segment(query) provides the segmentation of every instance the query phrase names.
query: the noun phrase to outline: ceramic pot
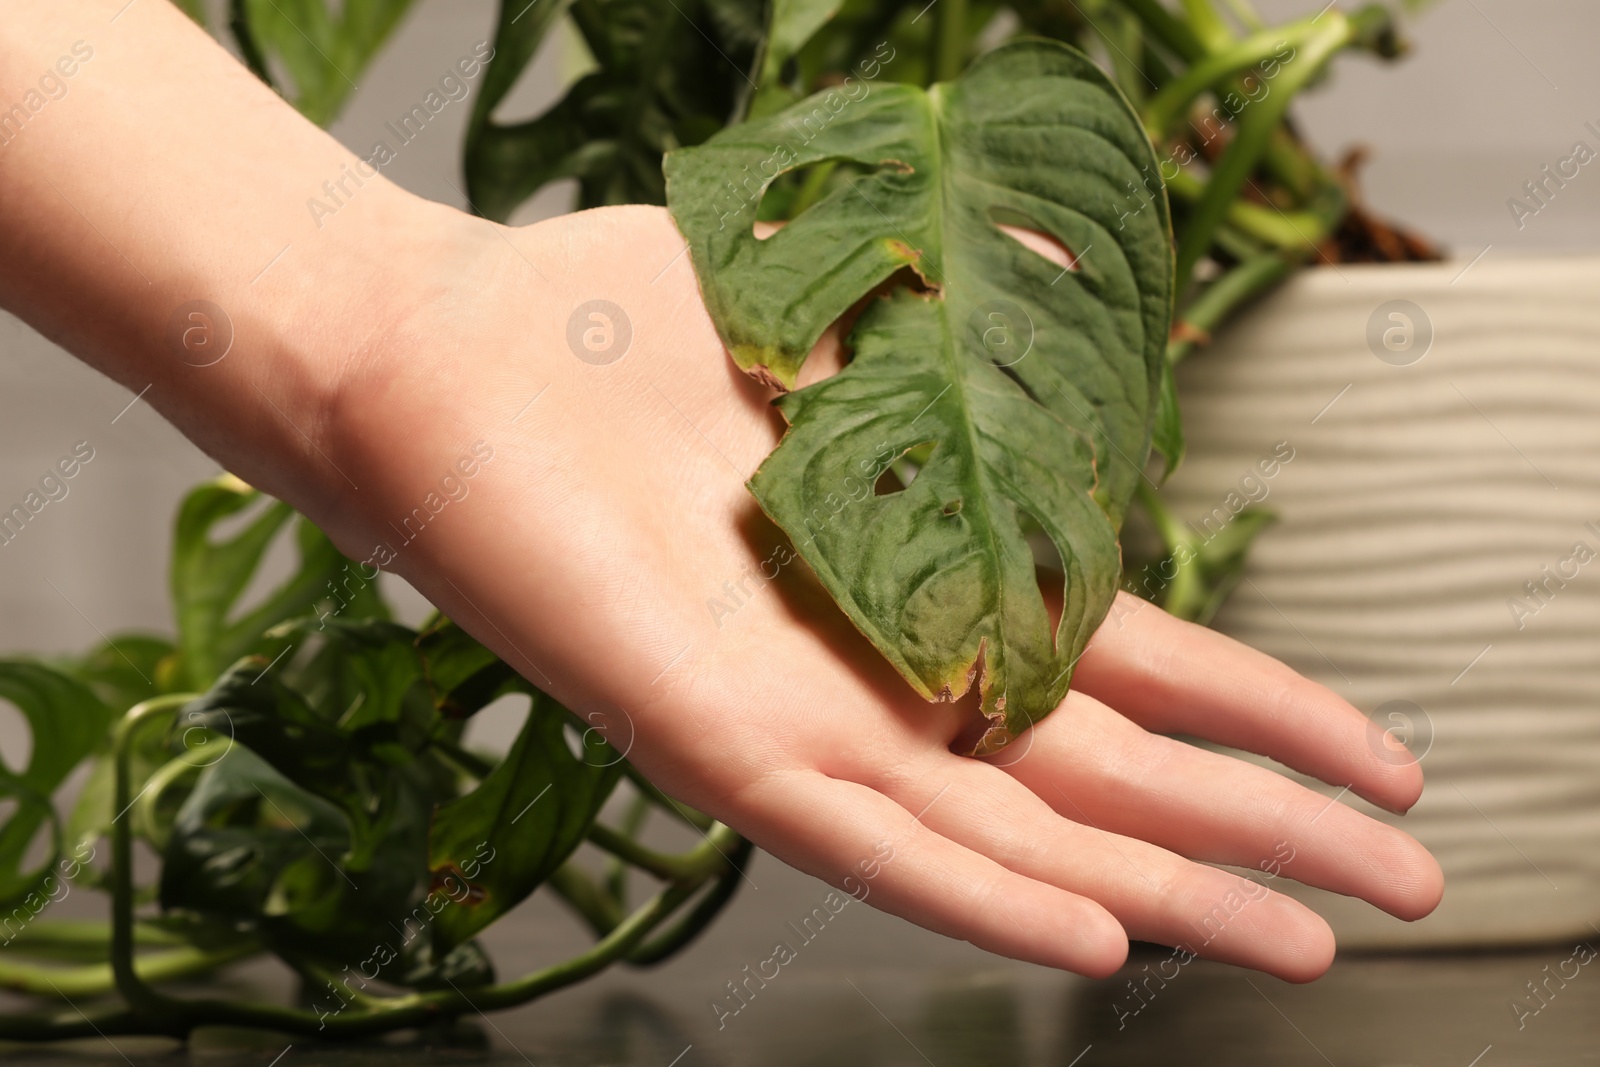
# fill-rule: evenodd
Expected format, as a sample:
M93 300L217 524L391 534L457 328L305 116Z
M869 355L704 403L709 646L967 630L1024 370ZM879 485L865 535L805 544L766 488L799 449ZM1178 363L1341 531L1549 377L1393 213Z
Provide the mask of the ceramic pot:
M1422 801L1401 820L1352 799L1359 809L1402 826L1435 852L1447 876L1446 896L1435 915L1413 925L1394 920L1363 903L1296 886L1289 889L1328 917L1345 946L1461 946L1595 937L1600 924L1600 258L1498 259L1492 253L1477 263L1321 267L1303 272L1185 363L1179 381L1191 453L1169 488L1173 512L1199 530L1214 528L1252 497L1280 516L1258 539L1246 576L1213 625L1330 686L1410 746L1387 758L1420 760L1428 782ZM1261 461L1293 450L1269 478Z

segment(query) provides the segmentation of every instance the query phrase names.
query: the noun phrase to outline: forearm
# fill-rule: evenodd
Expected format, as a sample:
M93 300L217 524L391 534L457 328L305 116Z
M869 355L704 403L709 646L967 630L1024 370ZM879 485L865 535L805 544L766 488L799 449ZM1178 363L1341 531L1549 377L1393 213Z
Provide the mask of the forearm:
M448 255L457 228L442 224L449 211L399 190L298 114L165 0L38 0L8 6L0 37L0 302L49 337L136 392L226 466L264 488L312 508L354 488L321 444L328 401L346 368L380 345L393 317L383 286L398 257ZM318 218L307 205L314 198L339 209Z

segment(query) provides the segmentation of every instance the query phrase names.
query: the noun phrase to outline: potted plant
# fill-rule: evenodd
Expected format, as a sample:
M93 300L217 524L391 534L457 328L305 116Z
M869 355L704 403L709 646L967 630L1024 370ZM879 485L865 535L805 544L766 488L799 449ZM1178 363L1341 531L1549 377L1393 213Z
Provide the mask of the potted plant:
M1305 148L1287 117L1289 103L1344 49L1399 54L1394 18L1378 4L1267 27L1240 1L1232 25L1205 0L1187 0L1180 15L1153 0L1078 5L707 0L501 4L465 146L471 206L500 219L551 179L577 178L580 205L667 201L674 212L711 313L737 365L772 388L792 429L750 484L760 504L862 631L929 700L978 691L972 752L996 754L1061 701L1075 662L1123 580L1117 533L1133 507L1161 541L1128 582L1189 617L1209 615L1233 581L1264 514L1238 507L1216 536L1192 537L1153 487L1185 454L1174 367L1234 311L1309 260L1368 245L1393 258L1426 258L1428 250L1352 208L1348 183ZM667 799L606 745L566 745L567 714L442 617L415 631L391 622L368 574L285 508L228 478L192 493L178 516L173 575L177 638L123 639L74 662L6 664L0 679L36 728L70 718L82 728L37 746L5 835L25 843L47 827L55 849L44 868L12 863L6 901L24 907L7 964L12 987L45 997L106 992L121 999L86 1016L47 1013L0 1020L0 1036L48 1038L98 1031L186 1034L202 1022L258 1025L338 1038L446 1022L463 1011L462 984L484 1009L517 1004L619 961L648 965L687 943L732 895L746 842ZM342 10L306 4L297 23L274 3L233 4L228 31L248 64L322 122L409 6L402 0ZM533 975L498 983L474 936L539 886L557 893L597 935L595 948ZM156 986L267 950L306 979L307 1003L297 1008L181 998ZM506 125L494 114L550 30L569 15L595 64L548 112ZM527 695L532 707L516 747L498 764L460 745L461 720L505 692ZM81 883L112 893L113 923L89 929L33 919L62 888ZM287 583L242 613L238 601L269 543L292 526L302 562ZM708 847L664 856L637 842L643 817L657 807L708 835ZM798 390L800 370L819 335L843 317L854 356L834 377ZM47 797L85 759L95 763L86 795L62 822ZM600 806L623 776L637 793L620 825L598 819ZM585 839L618 862L598 881L569 859ZM141 886L130 859L137 838L161 854L161 877ZM629 912L628 867L653 874L660 892ZM510 828L534 809L540 782L562 786L529 827ZM253 509L241 531L216 541L217 524ZM341 886L370 887L359 910ZM1144 470L1152 445L1164 469Z
M62 1008L0 1016L0 1039L42 1040L124 1032L184 1037L201 1025L252 1025L335 1041L404 1028L439 1028L461 1013L456 990L465 985L484 1009L523 1003L617 963L648 967L688 944L734 895L750 844L658 791L615 749L447 620L437 616L417 631L392 621L371 569L343 557L314 525L229 476L193 489L178 511L170 572L175 634L117 634L79 658L0 661L0 693L23 713L34 739L28 765L0 782L10 801L0 898L0 986ZM479 935L541 886L560 897L595 937L593 948L528 975L499 979ZM300 1004L285 1005L173 994L171 984L197 981L229 963L274 955L303 979ZM510 752L497 761L462 744L463 727L476 711L506 694L527 697L528 715ZM652 812L688 824L705 840L684 853L658 853L638 840ZM245 596L269 551L286 542L298 553L294 571L259 599ZM71 895L96 892L110 896L110 922L57 919L43 913ZM80 767L88 772L71 812L58 814L50 797ZM572 855L585 841L610 858L602 872ZM600 813L619 786L632 795L618 818ZM153 878L133 863L136 843L160 860ZM657 889L642 899L629 888L638 872L652 877Z

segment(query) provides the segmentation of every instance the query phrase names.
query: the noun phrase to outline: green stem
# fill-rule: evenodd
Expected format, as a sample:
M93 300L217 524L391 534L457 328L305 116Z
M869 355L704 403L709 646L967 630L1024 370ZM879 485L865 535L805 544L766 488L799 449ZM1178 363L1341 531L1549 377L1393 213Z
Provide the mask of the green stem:
M12 954L31 958L102 962L109 958L110 924L101 920L73 919L43 919L31 923L21 929L0 947L0 958ZM136 927L135 943L142 948L171 948L187 946L190 942L180 935L160 927L142 923Z
M1207 54L1207 48L1200 38L1188 24L1175 16L1158 0L1119 0L1122 4L1138 18L1157 41L1181 59L1193 63Z
M143 981L135 967L135 934L132 840L130 819L115 818L110 829L112 849L112 916L111 965L117 990L132 1009L156 1019L165 1018L177 1002L158 993ZM162 715L169 715L197 697L193 694L173 694L150 699L136 705L117 723L113 736L114 760L114 807L117 812L126 813L132 803L130 760L133 739L139 730Z
M94 964L70 967L40 967L0 962L0 989L42 997L54 997L68 1000L101 996L116 989L116 979L111 963ZM163 982L207 974L222 966L259 952L261 946L252 940L223 949L208 951L190 948L146 954L134 960L139 976L145 982Z
M1200 335L1211 335L1241 306L1287 277L1294 265L1290 258L1278 252L1265 252L1234 267L1204 289L1182 314L1181 321L1184 330L1168 344L1166 355L1169 362L1176 365L1200 343Z
M935 41L935 53L933 67L933 81L950 82L958 78L965 68L967 57L971 44L968 33L968 0L940 0L936 12Z
M569 861L556 869L544 884L563 899L589 927L597 937L610 933L624 919L624 909L622 904L598 885L587 873Z
M1153 140L1159 143L1171 134L1192 103L1203 93L1273 57L1285 44L1299 49L1306 40L1317 33L1317 25L1310 19L1301 22L1255 34L1197 62L1154 96L1145 109L1144 122ZM1271 86L1261 99L1266 100L1276 88Z
M837 169L837 161L828 161L814 165L810 169L789 207L787 218L791 221L816 202L826 189L829 180Z
M1264 28L1264 21L1249 0L1223 0L1241 23L1253 31Z
M693 809L672 799L646 778L630 763L624 762L624 773L637 788L658 806L671 813L690 826L703 832L709 831L714 824L713 820Z
M471 989L428 990L384 999L369 1008L320 1014L302 1009L219 1000L172 1000L127 982L118 970L117 986L128 998L127 984L152 1011L138 1007L131 1013L112 1013L99 1017L103 1033L164 1033L182 1038L201 1024L273 1030L329 1040L352 1040L395 1030L424 1027L472 1012L511 1009L590 976L624 958L705 885L708 877L666 887L576 957L506 983ZM0 1017L0 1038L26 1037L32 1040L82 1033L75 1020L57 1016ZM716 824L689 856L712 872L723 872L711 859L738 851L745 841L725 825ZM118 753L126 752L125 744L118 744Z
M1208 0L1182 0L1182 4L1188 24L1193 28L1197 36L1210 52L1216 52L1226 48L1232 39L1232 33L1225 21Z
M1330 223L1323 213L1301 210L1285 211L1261 204L1236 199L1226 208L1225 221L1240 231L1262 242L1287 251L1310 252L1329 230ZM1173 177L1165 178L1166 188L1175 200L1196 204L1204 197L1207 186L1190 171L1180 170Z
M640 945L626 956L627 963L637 966L651 966L664 960L680 950L699 936L739 889L744 879L742 869L753 850L753 843L744 840L730 855L730 869L721 876L695 905L692 910L664 933Z
M677 855L659 853L640 844L631 837L599 822L590 824L587 837L591 843L619 858L668 882L681 882L703 877L707 872L692 858L693 854Z
M1224 222L1244 183L1254 170L1293 99L1337 52L1352 42L1352 24L1342 13L1333 9L1321 17L1321 24L1305 41L1299 55L1282 72L1273 92L1244 112L1236 127L1235 137L1212 172L1199 201L1189 216L1177 253L1175 291L1184 292L1197 264L1210 247L1217 228Z
M608 865L604 883L606 892L619 908L626 907L629 867L621 858L614 858ZM636 839L641 831L653 806L649 798L640 793L635 795L622 819L619 831L630 838Z
M491 773L496 765L493 761L477 755L454 741L443 737L436 737L430 742L440 753L468 774L481 781Z
M270 88L277 89L249 20L246 0L231 0L229 26L246 66Z

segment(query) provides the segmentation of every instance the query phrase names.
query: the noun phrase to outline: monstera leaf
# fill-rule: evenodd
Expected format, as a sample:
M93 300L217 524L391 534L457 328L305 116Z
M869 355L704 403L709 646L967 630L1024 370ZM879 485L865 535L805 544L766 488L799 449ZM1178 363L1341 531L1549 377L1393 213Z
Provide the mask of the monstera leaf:
M195 488L185 497L176 521L169 581L177 624L181 685L203 690L243 654L262 650L263 635L271 628L312 608L321 599L336 605L329 614L342 619L385 618L388 612L366 572L340 554L324 534L284 503L272 500L229 474ZM259 600L246 597L270 548L291 527L299 561L293 573ZM249 519L228 536L218 536L218 529L238 522L243 513Z
M0 700L15 706L27 724L31 749L26 766L15 770L0 760L0 873L0 912L8 912L26 902L34 913L55 879L57 860L61 852L59 821L50 799L73 769L92 752L116 716L85 684L44 664L26 660L0 660ZM38 838L48 830L44 856L37 855Z
M566 710L550 698L534 692L527 719L507 757L469 793L436 808L427 842L434 887L459 906L439 910L433 924L435 952L442 954L459 945L520 903L551 875L579 845L622 773L623 755L605 745L585 746L580 757L567 746L564 733L572 718Z
M952 700L977 683L990 728L977 747L989 752L1056 707L1068 688L1072 668L1115 593L1120 565L1117 532L1149 451L1172 298L1172 255L1165 201L1133 197L1157 163L1138 119L1112 83L1079 52L1048 42L1027 40L980 58L960 81L931 88L860 84L851 98L833 90L667 158L669 204L690 245L705 301L734 360L748 373L783 390L794 388L802 363L827 326L897 273L921 282L869 301L849 337L855 357L839 375L779 400L790 429L749 486L851 618L925 698ZM739 191L800 167L835 161L863 171L764 241L752 233L760 198ZM1053 630L1027 535L1042 530L1064 565L1063 614ZM1025 229L1064 245L1066 268L1016 238ZM890 483L891 466L909 453L922 464L908 487Z
M526 0L501 0L494 53L474 108L465 145L465 171L472 208L489 218L504 221L526 199L550 181L574 177L579 183L578 207L665 201L660 162L664 150L699 142L723 125L750 83L749 69L759 40L761 4L751 0L547 0L529 7ZM595 64L552 108L523 122L501 123L493 117L549 30L568 11Z
M307 118L324 126L338 114L362 73L407 12L414 0L347 0L333 5L324 0L232 0L231 25L248 64L270 82L269 60L277 60L293 82L291 101ZM192 15L198 13L202 4L185 5Z

